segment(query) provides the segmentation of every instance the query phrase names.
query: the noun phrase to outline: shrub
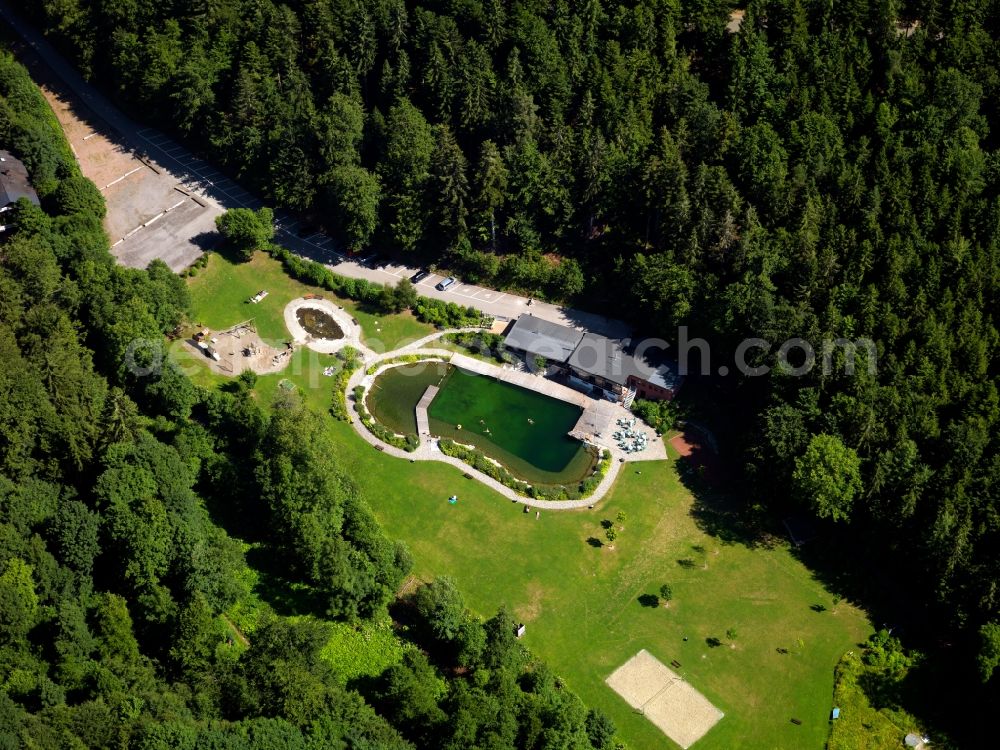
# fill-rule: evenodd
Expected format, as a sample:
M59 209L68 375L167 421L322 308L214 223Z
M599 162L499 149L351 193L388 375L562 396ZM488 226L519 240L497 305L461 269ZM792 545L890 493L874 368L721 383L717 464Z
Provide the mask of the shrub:
M337 356L343 360L343 364L333 379L333 400L330 410L331 416L340 421L350 421L350 414L347 406L345 392L348 383L353 372L360 364L357 355L357 351L350 347L345 347ZM349 348L353 353L347 352Z
M105 199L93 182L82 176L74 175L61 180L52 197L56 209L60 214L67 215L77 213L83 213L103 219L106 213Z
M485 356L490 356L497 362L501 364L507 363L510 355L504 347L504 337L498 334L494 334L487 331L464 331L459 333L449 334L444 337L445 341L455 344L473 353Z
M671 401L652 401L636 398L632 405L632 411L641 419L659 433L667 432L673 425L676 418L676 408Z

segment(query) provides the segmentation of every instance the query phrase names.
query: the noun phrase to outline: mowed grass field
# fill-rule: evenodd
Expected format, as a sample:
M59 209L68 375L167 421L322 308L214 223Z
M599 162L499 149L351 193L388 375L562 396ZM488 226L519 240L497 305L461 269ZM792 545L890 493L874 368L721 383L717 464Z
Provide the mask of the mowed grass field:
M727 715L695 747L722 750L733 748L823 748L827 735L835 666L840 656L866 638L871 629L861 613L842 602L833 614L830 595L785 548L757 549L726 543L699 530L691 514L693 498L680 481L673 461L640 464L623 472L609 498L592 511L528 513L446 465L407 462L382 455L357 439L347 424L332 426L342 446L342 458L389 533L410 545L419 577L453 576L473 609L486 616L505 603L528 625L524 641L590 705L605 708L632 749L675 747L666 737L605 685L606 676L644 647L665 663L680 661L679 673ZM614 519L620 509L628 516L612 550L587 543L590 537L603 538L602 519ZM639 597L656 593L663 582L671 583L675 597L668 608L645 606ZM730 648L725 631L736 629L735 648ZM719 638L724 645L709 647L708 638ZM456 506L446 502L450 494L459 494ZM809 607L823 603L828 611L817 612Z
M588 705L602 707L613 719L632 750L677 747L605 685L604 678L643 647L665 663L680 661L679 672L726 715L696 746L697 750L728 750L732 748L822 749L828 734L834 668L840 656L866 638L872 629L862 613L842 601L833 612L831 597L784 545L768 549L727 542L700 529L692 513L696 502L678 475L675 460L637 464L624 470L611 493L596 509L568 512L542 511L539 519L447 465L427 462L411 463L382 454L358 438L350 425L331 419L326 424L340 447L335 459L355 480L389 534L408 543L415 561L414 575L427 580L444 574L454 577L471 608L485 617L507 604L527 626L524 642L575 690ZM244 298L264 287L291 298L313 290L286 279L279 266L264 258L236 268L213 261L191 284L197 318L209 326L214 314L223 326L243 318ZM288 378L311 407L325 413L331 403L331 381L294 362L286 373L259 378L256 391L264 404L275 399L280 380ZM601 520L614 519L619 510L628 516L612 550L587 540L604 538ZM640 597L656 593L663 582L672 585L674 596L669 608L647 606ZM414 333L415 320L380 318L380 329ZM223 291L228 273L244 286L239 292ZM270 271L266 282L250 273L257 264ZM723 643L715 648L706 642L714 637ZM451 494L459 495L457 505L447 503ZM815 612L811 605L824 605L827 611ZM725 633L737 631L731 645ZM213 375L203 385L220 381Z
M209 254L208 265L188 281L194 313L193 322L217 330L223 329L249 318L254 318L260 337L273 342L289 340L289 333L284 324L283 311L288 302L308 294L316 294L333 301L351 314L362 326L364 343L377 352L389 351L433 332L433 327L416 320L411 314L385 315L372 311L353 301L340 298L328 291L301 283L289 277L280 263L264 253L258 251L250 261L235 263L216 253ZM265 288L270 296L256 304L249 302L250 297Z

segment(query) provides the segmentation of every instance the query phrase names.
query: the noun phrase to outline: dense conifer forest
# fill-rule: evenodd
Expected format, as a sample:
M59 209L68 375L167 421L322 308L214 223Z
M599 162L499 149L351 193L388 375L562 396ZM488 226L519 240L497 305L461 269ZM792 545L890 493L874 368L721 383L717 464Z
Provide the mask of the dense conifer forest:
M42 197L42 209L21 199L16 233L0 245L0 747L12 750L81 748L323 750L484 747L610 748L616 729L602 712L588 709L515 639L515 622L505 609L485 622L469 613L453 584L446 577L416 589L404 606L408 634L401 661L374 678L349 682L321 653L330 638L329 619L361 624L387 620L386 608L411 566L408 551L387 538L339 464L317 421L293 394L265 411L249 394L253 379L242 378L223 391L201 391L162 356L165 337L189 307L186 283L158 261L143 271L115 266L102 228L103 198L91 182L82 178L49 107L22 67L0 51L0 142L10 143L26 162ZM253 546L280 587L306 592L305 609L317 616L283 616L259 602L248 584L246 544ZM248 638L221 614L244 605L259 613ZM242 517L238 541L213 519Z
M600 307L675 341L678 324L711 341L714 365L730 362L743 339L873 340L876 351L853 370L690 380L692 392L708 393L727 413L725 455L743 483L748 523L809 513L833 540L836 560L814 562L860 600L907 626L916 645L950 665L961 695L986 705L996 700L1000 664L1000 6L996 2L763 0L746 4L742 23L727 29L734 3L686 0L43 0L30 6L34 19L81 69L132 112L161 124L275 203L296 209L335 232L346 248L378 247L460 272L466 279ZM42 367L32 359L35 307L56 291L68 323L47 329L92 349L71 358L73 389L15 380L25 402L72 404L73 416L49 407L28 410L38 427L14 419L4 470L42 476L40 508L54 507L54 498L71 491L82 520L101 513L103 533L128 536L129 520L112 521L123 456L148 451L147 482L162 460L196 467L235 450L239 440L282 442L282 415L258 415L237 391L203 401L167 372L163 382L138 390L112 372L121 341L170 325L183 306L182 292L160 268L143 274L113 270L88 218L39 216L33 252L50 260L23 264L48 278L23 282L13 271L2 299L18 367ZM330 592L330 606L341 615L365 616L382 605L403 568L401 553L379 535L364 510L337 499L338 516L366 519L332 531L326 543L338 553L288 561L307 579L319 565L338 565L357 578L352 594ZM123 577L140 633L168 626L178 591L201 591L163 549ZM100 446L84 431L111 415L143 414L157 429L121 425L128 445ZM279 475L266 461L255 475L271 513L284 513ZM95 261L68 249L63 231L83 232ZM303 548L294 523L275 545L291 554ZM23 523L52 530L60 525L40 510ZM145 307L129 317L133 331L112 314L116 305ZM753 349L753 364L775 366L776 350ZM207 607L236 594L207 587L202 594ZM199 528L195 503L182 525Z

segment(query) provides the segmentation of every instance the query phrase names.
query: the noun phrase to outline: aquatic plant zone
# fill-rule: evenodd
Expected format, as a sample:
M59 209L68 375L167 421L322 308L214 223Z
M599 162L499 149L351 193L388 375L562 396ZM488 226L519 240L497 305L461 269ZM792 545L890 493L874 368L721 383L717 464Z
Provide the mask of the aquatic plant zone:
M429 423L433 434L473 446L499 461L520 478L532 483L563 484L578 482L589 474L595 462L595 453L578 440L568 436L582 413L579 407L521 387L451 367L441 384L439 392L428 408Z
M294 312L299 323L306 332L311 336L318 339L337 340L344 338L344 333L333 318L322 310L312 307L301 307Z

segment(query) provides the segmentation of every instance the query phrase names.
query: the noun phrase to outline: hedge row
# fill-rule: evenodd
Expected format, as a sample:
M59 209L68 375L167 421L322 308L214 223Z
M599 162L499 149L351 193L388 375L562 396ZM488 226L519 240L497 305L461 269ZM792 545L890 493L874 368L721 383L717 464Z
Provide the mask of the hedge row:
M530 496L532 488L528 483L518 479L505 468L495 463L480 451L469 448L450 439L441 439L438 443L443 454L456 458L498 481L505 486L514 490L520 494Z
M278 245L273 245L268 249L271 256L281 261L287 273L301 282L326 289L337 295L372 307L384 313L401 312L400 300L403 295L397 295L392 287L373 283L363 279L348 278L334 273L321 264L301 257ZM454 303L418 296L412 309L416 317L423 322L442 327L463 327L478 326L489 327L494 319L471 306L463 307Z
M428 357L429 355L413 354L403 355L379 361L367 368L366 375L374 375L381 367L391 364L416 364L422 362L441 361L441 360Z

